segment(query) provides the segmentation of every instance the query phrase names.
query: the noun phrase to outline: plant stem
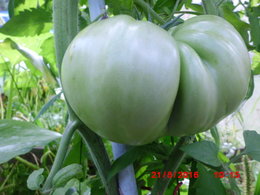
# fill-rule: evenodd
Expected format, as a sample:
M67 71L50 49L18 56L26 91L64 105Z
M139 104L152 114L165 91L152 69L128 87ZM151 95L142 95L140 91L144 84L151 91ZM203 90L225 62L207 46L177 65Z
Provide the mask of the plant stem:
M39 169L40 168L36 165L24 159L19 156L16 156L15 159L20 162L23 163L29 167L35 170Z
M110 170L111 166L110 161L108 156L104 145L101 138L85 126L81 126L79 129L79 132L83 139L86 145L94 163L97 169L103 184L108 195L115 195L119 194L117 190L117 183L115 177L110 180L109 182L107 181L108 171Z
M78 0L54 0L53 3L53 9L54 31L55 44L56 54L56 58L57 66L60 73L62 61L65 52L68 46L72 40L76 35L78 32Z
M121 193L122 191L124 195L138 195L137 187L136 183L135 172L132 164L121 170L118 174L118 178L119 190ZM114 157L115 160L125 153L127 150L127 145L112 142L112 146Z
M42 189L43 193L48 192L52 186L52 180L55 175L60 169L61 168L66 155L68 150L69 144L73 134L78 127L80 123L78 120L74 120L74 121L69 122L66 128L62 137L61 142L58 149L53 165L49 174L44 184Z
M134 0L134 2L138 5L143 8L143 10L147 11L153 18L161 24L163 24L166 22L150 7L151 6L144 1L142 0Z
M178 168L185 156L185 153L179 149L182 147L182 146L190 142L190 137L186 136L188 137L181 137L177 144L175 146L170 155L168 160L165 164L161 171L161 175L162 174L165 172L172 171L170 172L175 172ZM158 178L156 181L152 191L151 195L163 195L171 179L172 178L165 177L163 178Z

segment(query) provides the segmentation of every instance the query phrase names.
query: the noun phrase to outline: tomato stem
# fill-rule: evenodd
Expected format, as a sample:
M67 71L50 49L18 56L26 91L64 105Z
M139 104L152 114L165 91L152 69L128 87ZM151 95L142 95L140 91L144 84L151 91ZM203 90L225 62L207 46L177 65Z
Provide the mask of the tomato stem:
M43 193L48 193L50 189L52 186L52 180L55 175L60 169L62 166L64 160L67 153L70 141L75 131L78 127L80 123L80 121L76 120L72 121L70 121L67 126L62 137L61 142L56 155L53 165L49 174L44 184L42 189Z
M148 13L157 21L161 24L163 24L166 22L150 7L151 6L144 1L142 0L134 0L134 2L138 5L143 8L144 11L148 11L146 12Z
M110 160L107 153L103 142L101 138L85 126L81 126L79 129L80 135L82 136L83 140L86 145L94 163L98 171L100 177L105 189L107 194L110 195L115 195L119 194L117 188L117 183L115 177L108 181L107 179L108 173L111 167Z
M61 68L62 60L65 52L68 46L72 40L76 35L78 32L78 0L54 0L53 3L53 10L54 28L54 32L55 46L56 52L57 66L60 72Z

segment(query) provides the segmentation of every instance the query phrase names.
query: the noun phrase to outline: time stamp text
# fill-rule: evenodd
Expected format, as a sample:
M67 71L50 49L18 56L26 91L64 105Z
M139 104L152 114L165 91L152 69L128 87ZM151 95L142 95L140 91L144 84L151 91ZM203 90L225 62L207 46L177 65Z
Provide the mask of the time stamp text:
M151 178L199 178L199 172L180 172L182 171L176 172L166 171L162 172L152 171L151 174ZM240 174L239 171L234 171L236 172L214 172L213 174L215 178L227 178L225 177L234 178L240 178Z

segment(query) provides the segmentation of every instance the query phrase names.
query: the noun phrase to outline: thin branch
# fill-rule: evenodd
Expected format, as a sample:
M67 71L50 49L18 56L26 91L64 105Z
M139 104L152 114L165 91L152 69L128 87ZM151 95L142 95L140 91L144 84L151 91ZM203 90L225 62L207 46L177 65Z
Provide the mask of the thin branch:
M143 8L143 10L147 11L147 13L148 13L157 21L161 24L163 24L166 22L150 7L151 6L142 0L134 0L134 2L138 5Z

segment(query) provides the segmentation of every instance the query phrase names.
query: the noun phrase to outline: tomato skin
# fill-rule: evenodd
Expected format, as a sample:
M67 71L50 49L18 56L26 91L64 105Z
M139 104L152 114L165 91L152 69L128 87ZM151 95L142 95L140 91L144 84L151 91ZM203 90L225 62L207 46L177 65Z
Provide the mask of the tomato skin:
M245 97L247 91L250 78L250 61L247 49L241 37L231 24L219 17L211 15L205 15L192 18L186 21L182 24L169 31L177 42L180 54L181 69L180 86L168 126L168 134L176 136L190 135L207 130L218 123L222 119L236 110Z
M62 83L66 98L71 107L77 115L88 127L99 135L110 140L121 143L133 145L139 145L148 143L156 139L164 134L176 95L179 84L180 70L179 55L176 44L169 33L157 26L148 22L136 21L130 17L121 15L91 24L77 35L68 48L63 59L61 75Z
M112 141L132 145L141 145L151 142L160 137L166 135L181 136L190 135L207 130L215 125L222 119L236 110L243 100L246 94L250 78L250 61L246 47L241 37L233 26L220 17L209 15L197 16L188 20L167 32L152 23L141 21L136 21L128 16L121 15L91 24L77 35L68 48L63 59L61 74L62 84L67 101L77 115L88 127L99 135Z

